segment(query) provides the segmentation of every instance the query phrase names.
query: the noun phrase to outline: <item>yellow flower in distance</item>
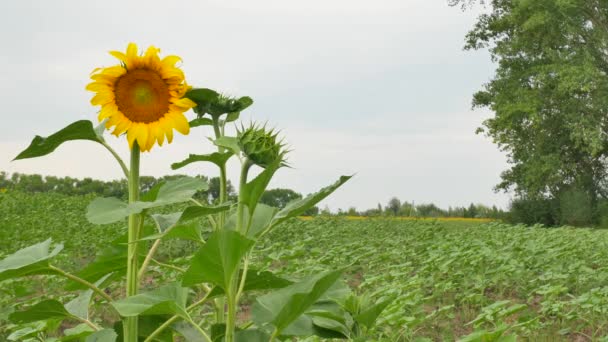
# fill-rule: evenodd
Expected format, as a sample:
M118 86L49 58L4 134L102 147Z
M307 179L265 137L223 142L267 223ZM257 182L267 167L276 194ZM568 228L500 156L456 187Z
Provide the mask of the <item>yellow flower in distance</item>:
M150 45L144 55L139 55L137 45L130 42L125 53L111 50L110 54L120 60L120 65L95 69L90 77L95 81L87 85L86 89L96 93L90 103L95 106L100 105L101 109L98 118L100 122L107 118L106 128L114 127L112 134L117 136L126 132L130 148L136 140L142 151L149 151L157 141L161 147L166 137L168 143L172 142L174 129L183 134L188 134L190 129L188 121L183 113L196 105L192 100L183 97L188 89L182 70L174 65L182 59L176 56L167 56L162 59L158 55L160 50Z

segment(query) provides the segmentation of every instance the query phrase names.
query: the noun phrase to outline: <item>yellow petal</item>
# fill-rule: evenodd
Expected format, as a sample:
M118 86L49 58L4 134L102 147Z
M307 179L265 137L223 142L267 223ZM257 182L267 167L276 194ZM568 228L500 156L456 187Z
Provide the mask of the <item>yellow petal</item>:
M177 83L181 83L184 79L185 78L182 70L175 68L163 68L161 71L161 77L171 83L175 82Z
M121 61L122 62L126 64L127 60L127 58L126 54L123 53L118 51L110 51L109 53L114 57Z
M119 122L116 126L114 131L111 133L117 136L129 130L129 129L131 125L131 121L126 118L123 118L125 119L119 121Z
M103 69L101 72L102 75L104 75L117 78L125 74L126 70L124 67L120 66L111 66L113 67L108 67Z
M138 49L136 44L132 42L128 44L126 56L126 61L125 63L128 69L133 70L131 69L135 69L139 66L139 62Z
M183 60L179 57L174 55L170 55L165 57L164 57L161 62L162 66L165 67L172 67L178 62L179 62Z
M139 124L137 123L133 123L130 128L127 132L127 139L130 148L133 148L133 142L136 140L139 129Z
M99 92L90 100L91 104L95 106L98 105L102 105L102 106L113 101L114 101L114 97L113 93L103 91L105 92Z
M104 105L99 113L98 118L98 119L100 122L107 118L109 118L116 114L117 111L115 107L110 104L106 104L108 105Z
M143 151L147 151L147 141L149 133L148 130L147 124L141 123L137 125L139 126L136 137L138 144Z
M171 119L176 130L181 133L185 135L189 133L190 128L189 123L185 116L181 113L179 112L175 113L175 111L171 117Z
M167 143L171 143L173 139L173 125L172 120L168 115L159 120L160 126L162 130L166 135L167 139Z
M161 118L160 120L152 124L152 132L160 147L161 146L162 146L164 142L164 133L161 126L162 125L161 121L165 118Z
M154 126L158 124L155 122L153 122L146 125L147 137L146 146L145 151L150 151L154 145L156 139L153 132Z
M95 92L102 91L112 91L112 87L107 84L108 83L98 82L91 82L93 83L89 83L85 88L86 90Z
M179 99L170 101L176 106L183 110L181 111L186 111L196 106L196 103L195 103L191 100L187 98L183 98Z
M156 66L161 63L160 62L160 57L159 59L158 54L161 50L153 46L150 46L147 50L144 56L144 65L152 69L156 69Z

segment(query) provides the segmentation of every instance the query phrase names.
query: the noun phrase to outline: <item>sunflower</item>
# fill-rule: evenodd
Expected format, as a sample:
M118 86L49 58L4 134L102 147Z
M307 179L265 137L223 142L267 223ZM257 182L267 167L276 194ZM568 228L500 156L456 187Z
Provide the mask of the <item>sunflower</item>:
M197 104L184 96L189 87L186 83L183 72L175 64L182 59L176 56L166 56L161 61L157 47L150 46L143 55L139 55L137 45L130 42L125 53L111 50L110 54L120 60L120 65L95 69L90 76L95 81L87 85L86 89L96 93L90 103L95 106L101 106L98 118L100 122L107 119L106 128L114 128L112 134L117 136L126 132L127 139L131 148L136 140L141 151L149 151L157 141L161 147L166 138L168 143L172 142L174 129L183 134L189 134L189 123L183 113Z

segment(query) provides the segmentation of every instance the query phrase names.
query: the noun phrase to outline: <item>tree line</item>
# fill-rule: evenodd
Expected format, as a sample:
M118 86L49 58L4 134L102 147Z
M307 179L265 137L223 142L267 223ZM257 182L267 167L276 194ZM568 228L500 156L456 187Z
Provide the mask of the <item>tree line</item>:
M417 205L413 202L402 201L396 197L392 197L384 207L379 202L376 208L372 208L360 211L353 207L346 210L338 210L338 215L357 216L367 216L371 217L378 216L419 217L430 218L445 218L449 217L466 218L480 218L503 219L508 219L508 213L494 206L490 207L482 204L475 204L471 203L468 207L450 207L447 209L443 209L432 203L425 203Z
M32 193L53 192L71 196L75 196L91 194L104 197L116 197L126 199L128 195L127 183L126 179L105 181L88 178L81 179L70 177L42 176L38 174L8 173L1 171L0 176L0 189ZM261 203L282 209L291 201L303 198L302 194L290 189L277 188L266 191L262 196ZM205 180L209 186L208 190L200 191L193 197L211 204L218 202L220 191L220 177L208 177L201 174L195 177ZM158 183L182 177L186 175L169 175L161 177L140 176L140 186L144 192L149 190ZM228 200L236 201L237 195L233 186L228 179L227 184ZM320 212L318 207L313 207L303 214L308 215L316 215Z
M97 196L127 198L128 193L126 180L115 180L105 181L88 178L81 179L70 177L42 176L38 174L8 173L0 171L0 189L32 193L53 192L71 196L76 196L92 194ZM468 207L451 207L443 210L434 204L420 204L416 205L406 201L402 202L394 196L384 207L380 204L375 208L359 211L355 208L339 209L333 214L328 208L321 210L317 207L310 208L304 215L312 216L319 215L380 216L438 217L490 218L497 219L505 219L505 212L495 206L490 207L479 204L472 204ZM261 203L278 208L283 208L290 202L303 198L302 194L291 189L281 188L276 188L265 191L261 198ZM200 174L198 177L203 179L209 184L209 188L196 194L196 198L211 204L218 200L220 188L219 177L208 177ZM142 176L140 182L143 191L147 191L157 184L161 182L181 177L185 175L171 175L162 177ZM236 194L233 186L229 180L227 184L228 197L236 201Z

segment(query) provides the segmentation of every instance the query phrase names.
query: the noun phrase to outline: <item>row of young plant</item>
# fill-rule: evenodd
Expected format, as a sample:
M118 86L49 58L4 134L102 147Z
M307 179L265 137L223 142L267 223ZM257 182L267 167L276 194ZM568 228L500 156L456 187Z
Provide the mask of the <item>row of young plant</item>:
M380 340L395 341L426 341L449 340L480 341L511 341L519 338L533 340L608 340L608 328L605 317L608 312L608 266L608 232L594 229L530 227L493 222L482 224L469 223L465 226L452 222L377 220L358 221L334 219L317 219L313 221L294 221L281 232L271 232L254 261L260 268L273 267L277 274L305 274L351 264L348 274L349 284L372 297L394 297L382 313L371 335Z
M286 165L287 150L274 130L256 124L240 125L234 137L226 133L226 126L239 118L240 112L252 104L250 97L230 98L206 88L190 88L184 83L183 73L173 65L179 60L176 56L158 57L158 49L151 47L140 56L135 45L131 43L126 52L111 52L122 64L94 71L93 82L86 88L97 93L91 103L102 106L99 116L102 125L96 127L89 121L78 121L47 137L36 136L31 144L14 159L18 160L45 156L67 141L88 140L110 151L128 180L129 194L128 202L115 197L94 199L87 208L86 219L95 224L128 223L123 235L98 253L94 261L73 274L59 267L53 262L64 246L40 235L38 243L17 251L0 261L0 280L44 275L69 279L67 289L80 292L66 304L54 298L43 298L37 303L9 315L11 321L25 326L10 337L19 340L35 339L39 332L66 321L80 323L54 339L62 341L81 339L88 341L173 341L175 334L192 341L273 341L312 335L355 339L360 334L359 325L372 324L385 302L361 308L353 299L341 300L346 292L339 281L345 269L327 270L293 281L250 267L256 245L271 231L280 229L284 222L305 212L346 182L351 177L343 175L337 182L305 198L292 202L281 210L259 203L260 198L277 171ZM192 127L210 127L214 135L209 139L217 150L209 154L191 154L185 159L172 165L174 170L199 161L217 165L220 177L220 195L218 205L211 206L194 199L192 195L209 187L201 178L186 177L157 184L144 194L140 191L140 159L157 144L173 140L173 128L186 135ZM194 240L201 247L188 259L186 268L180 268L171 261L161 264L172 271L179 270L177 277L163 283L143 284L159 247L168 239ZM113 127L115 136L125 135L130 145L130 161L126 164L107 143L103 135L105 129ZM237 202L227 199L227 161L236 158L241 163ZM90 315L93 297L120 319L111 325L101 325L101 319ZM257 293L250 322L237 322L237 314L243 295ZM212 308L214 319L195 322L193 313ZM156 209L185 203L183 210L166 214L157 214ZM192 107L198 117L187 123L181 113ZM256 176L251 175L254 168L260 169ZM119 290L109 292L104 290L111 287ZM206 227L211 233L202 234Z

